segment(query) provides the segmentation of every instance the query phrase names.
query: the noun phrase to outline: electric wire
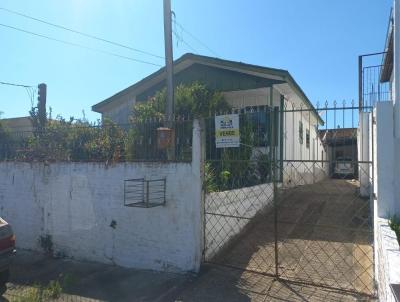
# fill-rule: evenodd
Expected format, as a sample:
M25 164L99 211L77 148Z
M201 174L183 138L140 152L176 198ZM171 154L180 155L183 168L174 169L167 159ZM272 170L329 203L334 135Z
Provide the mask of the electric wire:
M28 88L32 88L34 87L29 85L17 84L13 83L5 82L0 81L0 84L3 85L13 86L18 87Z
M98 36L86 33L76 30L60 25L41 19L34 17L15 11L2 7L0 7L0 10L29 19L48 25L53 27L71 32L91 39L97 40L120 47L136 52L146 55L154 57L160 59L165 59L164 57L153 53L136 48L117 42L112 41Z
M219 57L219 55L205 43L203 42L193 34L186 29L185 30L184 26L174 19L175 24L179 26L183 32L184 32L188 35L193 39L195 40L204 47L211 53L213 54L217 57Z
M51 37L33 32L23 29L8 25L0 23L0 26L28 34L39 37L49 40L68 45L100 53L128 60L135 62L154 66L161 67L162 67L162 65L155 63L143 60L141 60L126 56L107 51L98 49L91 47L86 46L73 42L71 42Z

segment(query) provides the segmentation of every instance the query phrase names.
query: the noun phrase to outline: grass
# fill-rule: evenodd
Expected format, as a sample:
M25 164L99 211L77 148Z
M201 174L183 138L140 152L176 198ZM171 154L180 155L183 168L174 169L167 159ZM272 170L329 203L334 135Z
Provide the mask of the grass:
M50 301L54 301L60 298L62 293L64 289L70 287L74 282L75 284L75 279L70 275L68 274L63 277L61 275L59 280L51 280L46 286L38 284L35 284L21 293L15 298L9 301L22 302L37 302Z
M58 281L50 281L48 285L44 287L40 285L35 285L31 287L22 293L18 298L12 301L19 302L35 302L50 301L58 299L62 293L62 289L61 285Z
M389 225L394 232L396 233L397 239L400 246L400 219L398 217L394 216L389 221Z

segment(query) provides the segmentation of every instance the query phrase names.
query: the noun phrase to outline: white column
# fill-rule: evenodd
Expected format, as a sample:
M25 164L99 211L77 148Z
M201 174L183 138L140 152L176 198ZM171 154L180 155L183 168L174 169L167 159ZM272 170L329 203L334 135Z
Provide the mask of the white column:
M192 157L192 171L195 176L196 181L193 185L194 191L195 193L193 197L194 203L194 209L192 222L194 226L194 236L196 240L194 253L195 259L194 271L199 272L202 259L202 254L204 246L204 201L203 183L204 171L205 149L204 126L204 122L196 119L193 123Z
M360 195L364 197L369 197L371 184L370 179L370 164L368 163L370 160L370 121L371 113L367 112L361 112L359 116L360 120L359 119L358 138L357 137L358 145L358 150L359 170Z
M375 114L376 120L376 132L375 130L376 137L374 138L375 154L374 167L375 165L375 175L374 179L376 187L375 192L377 197L378 217L388 218L395 214L394 199L394 179L393 175L394 169L394 149L395 149L393 137L390 129L393 129L393 108L391 102L380 102L376 104Z

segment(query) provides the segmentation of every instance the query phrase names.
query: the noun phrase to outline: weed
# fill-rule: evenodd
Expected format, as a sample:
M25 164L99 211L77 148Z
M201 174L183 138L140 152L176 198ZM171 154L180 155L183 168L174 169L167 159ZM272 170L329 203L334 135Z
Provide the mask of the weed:
M53 253L53 245L52 236L47 234L48 235L43 235L39 237L39 243L41 247L42 247L45 252L52 255Z
M18 302L35 302L50 301L58 299L61 295L63 290L61 285L59 281L53 280L46 286L38 285L36 284L29 288L16 299L13 301Z
M400 220L397 216L393 216L389 221L389 225L394 232L396 233L397 239L400 246Z

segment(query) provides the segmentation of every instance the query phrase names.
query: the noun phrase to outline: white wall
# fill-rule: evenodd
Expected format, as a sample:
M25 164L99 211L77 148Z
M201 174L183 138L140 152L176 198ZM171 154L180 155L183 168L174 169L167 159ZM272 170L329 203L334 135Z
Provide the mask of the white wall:
M323 161L327 161L327 154L318 133L316 129L318 122L316 116L310 111L295 111L299 109L292 110L292 106L290 104L284 114L283 121L284 126L283 133L283 159L285 160L284 169L284 185L288 186L295 185L310 184L321 180L329 175L329 164ZM303 143L300 145L299 132L299 124L300 120L303 124ZM310 130L310 145L307 149L306 140L306 131ZM312 162L305 162L307 161L314 161Z
M372 129L372 114L369 112L361 112L359 116L359 126L357 132L357 140L359 168L360 194L360 195L365 197L369 197L370 193L370 187L372 179L370 173L371 164L369 163L372 159L372 152L369 151L372 147L372 143L370 145L370 141L372 142L372 138L373 136L371 131Z
M394 71L393 69L394 77L394 85L391 87L394 87L394 93L395 97L393 98L394 104L394 131L396 138L400 139L400 0L394 0Z
M202 204L201 161L199 149L200 131L197 125L194 130L193 149L193 163L122 163L109 166L98 163L22 163L6 162L0 163L0 215L13 226L17 239L17 247L27 249L40 250L39 237L51 234L55 253L78 259L116 264L121 266L157 270L180 271L198 271L201 260L203 230L202 229ZM150 179L166 177L166 205L149 209L124 207L124 179L143 178ZM113 220L117 223L114 229L110 225Z
M375 142L375 150L376 155L374 160L375 172L374 178L375 184L375 194L378 201L377 205L378 217L390 218L396 211L394 201L394 169L393 165L394 161L394 143L393 132L389 130L393 128L393 106L391 102L378 102L374 111L375 115L376 123L374 126Z
M247 106L271 106L271 88L259 88L257 89L252 89L235 91L223 92L224 97L227 102L234 108L243 108ZM273 102L273 106L280 106L280 98L279 94L277 90L273 89L273 97L272 95Z
M108 109L107 110L102 116L103 119L107 118L118 124L125 124L129 123L129 119L133 112L133 108L136 102L136 97L133 95L126 94L126 95L120 97L121 103L118 105L114 105Z
M391 284L400 284L400 247L397 241L395 233L390 228L386 219L378 219L376 225L375 234L376 250L375 265L377 277L378 295L380 301L390 302L394 302L396 301L389 286Z
M221 192L207 194L205 201L206 216L205 221L206 247L205 256L208 261L227 245L236 235L240 234L255 215L272 204L273 198L273 184L263 184L256 186Z

